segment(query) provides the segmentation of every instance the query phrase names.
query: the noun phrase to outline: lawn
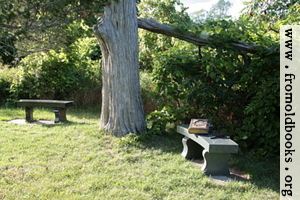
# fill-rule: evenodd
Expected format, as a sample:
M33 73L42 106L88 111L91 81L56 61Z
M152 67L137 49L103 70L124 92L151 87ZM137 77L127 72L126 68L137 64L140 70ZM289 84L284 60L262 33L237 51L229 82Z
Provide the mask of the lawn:
M18 124L9 123L6 121L17 118L24 118L25 113L23 109L15 108L0 108L0 199L26 199L35 200L39 199L50 200L55 199L60 200L123 199L143 200L154 199L229 199L279 199L279 164L278 160L259 162L242 153L233 156L231 160L230 165L243 171L251 179L245 180L222 182L216 182L210 177L205 176L194 162L183 159L180 155L182 148L180 135L175 133L147 138L131 135L121 138L117 138L98 129L99 109L89 109L83 110L72 108L68 110L67 115L69 122L52 125ZM51 110L43 109L35 109L34 118L45 119L53 119L54 115Z

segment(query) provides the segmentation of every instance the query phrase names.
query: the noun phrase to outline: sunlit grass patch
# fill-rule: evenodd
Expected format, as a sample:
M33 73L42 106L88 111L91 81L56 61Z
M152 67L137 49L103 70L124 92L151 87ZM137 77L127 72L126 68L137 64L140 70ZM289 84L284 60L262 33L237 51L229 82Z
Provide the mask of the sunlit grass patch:
M278 183L270 181L275 180L272 176L267 179L261 180L256 176L251 180L225 182L221 184L215 182L209 177L205 176L193 162L184 159L179 155L182 149L181 136L175 133L161 136L146 137L131 135L121 138L117 138L98 129L99 113L94 109L88 111L73 109L68 110L67 115L69 122L51 125L19 124L7 123L11 119L24 117L25 111L19 108L11 109L1 107L0 126L0 199L7 199L113 199L146 199L250 199L275 199L279 197L279 193L275 188ZM35 114L42 118L51 119L53 113L46 109L36 109ZM260 183L272 182L264 188ZM233 162L237 163L241 158L236 157ZM250 161L246 165L255 166ZM256 170L267 171L260 167Z

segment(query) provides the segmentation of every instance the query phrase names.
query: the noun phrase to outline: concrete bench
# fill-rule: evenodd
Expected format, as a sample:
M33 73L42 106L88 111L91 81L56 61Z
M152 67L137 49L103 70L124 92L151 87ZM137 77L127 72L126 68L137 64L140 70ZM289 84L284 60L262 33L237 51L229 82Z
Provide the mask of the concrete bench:
M228 138L216 138L212 139L213 134L202 135L198 134L190 134L188 131L188 125L177 125L177 132L185 136L182 140L183 146L182 156L187 159L200 158L203 156L204 162L204 166L203 164L202 171L207 175L228 175L230 174L228 166L228 163L231 153L238 153L238 144ZM200 155L202 151L202 156Z
M66 115L66 108L74 105L72 101L51 100L47 100L27 99L22 99L17 102L17 106L21 107L25 107L26 116L26 120L27 122L31 122L34 121L33 116L33 107L51 107L56 109L54 111L55 117L54 123L62 122L67 120Z

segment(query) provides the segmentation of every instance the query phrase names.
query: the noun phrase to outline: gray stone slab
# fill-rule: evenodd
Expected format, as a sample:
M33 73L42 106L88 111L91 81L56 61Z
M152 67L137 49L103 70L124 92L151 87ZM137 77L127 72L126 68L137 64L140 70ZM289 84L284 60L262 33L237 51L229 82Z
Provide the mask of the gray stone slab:
M190 134L188 131L188 125L177 125L177 132L195 141L196 142L209 152L218 153L237 153L238 151L238 144L228 138L219 138L211 139L211 137L215 135L211 134L204 135L196 134Z
M228 162L230 158L231 153L238 153L238 144L228 138L210 138L214 136L213 134L190 134L188 131L188 125L177 125L177 132L185 136L182 140L183 146L182 156L187 159L198 158L199 154L203 154L204 163L201 169L207 175L215 176L218 175L229 175L230 173L228 166Z

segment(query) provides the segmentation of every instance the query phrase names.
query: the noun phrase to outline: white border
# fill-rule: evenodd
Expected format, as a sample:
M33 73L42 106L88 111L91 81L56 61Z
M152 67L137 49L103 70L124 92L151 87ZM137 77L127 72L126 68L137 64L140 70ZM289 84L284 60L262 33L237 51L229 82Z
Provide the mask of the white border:
M282 25L280 31L280 195L281 199L300 199L300 121L300 25Z

